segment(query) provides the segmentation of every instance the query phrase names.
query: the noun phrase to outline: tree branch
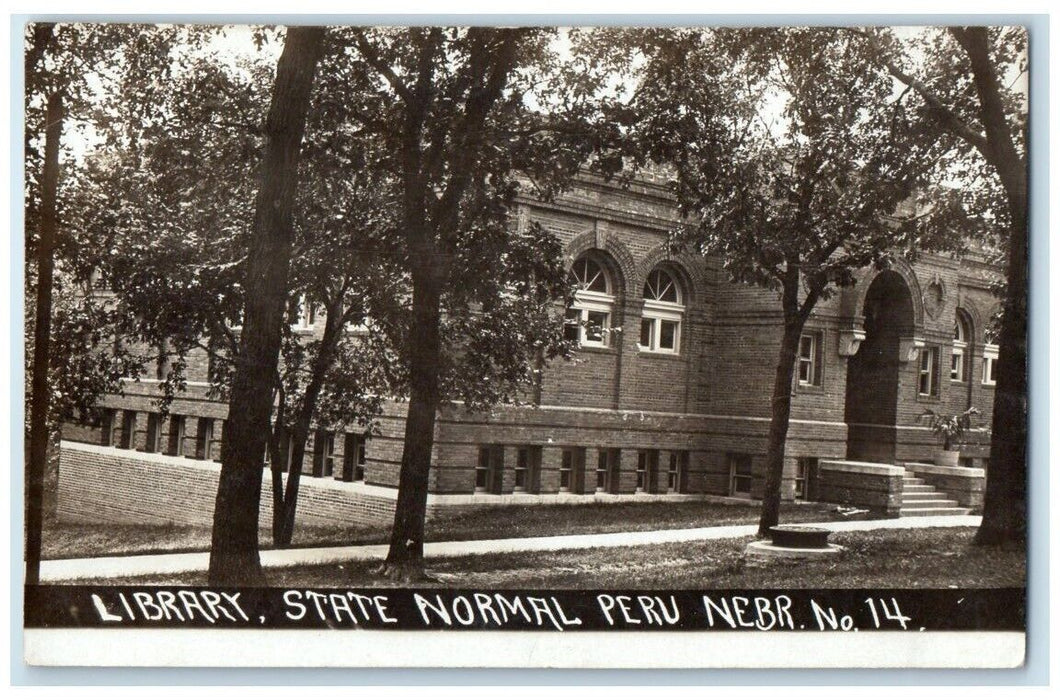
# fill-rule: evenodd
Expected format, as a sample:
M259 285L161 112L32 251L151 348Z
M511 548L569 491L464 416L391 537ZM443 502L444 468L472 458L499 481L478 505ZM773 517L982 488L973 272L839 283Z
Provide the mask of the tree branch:
M391 87L405 103L410 103L414 101L414 97L411 91L394 71L391 66L381 59L380 55L366 38L362 29L354 29L353 34L359 52L372 68L382 75Z
M847 28L847 30L865 39L869 44L876 58L888 71L895 78L918 93L932 109L933 113L945 128L955 135L965 140L989 159L990 150L986 137L967 124L952 110L948 108L934 92L919 80L905 72L886 55L886 51L872 34L855 28Z

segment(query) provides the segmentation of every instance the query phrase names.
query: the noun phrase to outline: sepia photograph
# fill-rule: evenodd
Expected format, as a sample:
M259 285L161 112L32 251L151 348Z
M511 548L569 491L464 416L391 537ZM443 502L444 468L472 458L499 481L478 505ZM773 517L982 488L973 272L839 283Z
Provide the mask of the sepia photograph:
M24 512L24 655L30 666L370 666L612 668L800 667L1019 668L1026 656L1028 527L1029 27L984 22L980 25L555 26L153 23L28 21L22 25L23 99L25 491L12 499ZM267 647L240 659L231 639Z

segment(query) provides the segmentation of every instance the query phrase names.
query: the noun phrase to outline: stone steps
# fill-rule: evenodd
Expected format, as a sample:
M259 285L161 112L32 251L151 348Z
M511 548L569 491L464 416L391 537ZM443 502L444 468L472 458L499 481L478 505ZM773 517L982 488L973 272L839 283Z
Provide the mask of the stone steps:
M902 504L899 511L900 517L916 517L942 515L968 515L972 509L960 507L957 501L949 498L946 493L940 491L928 484L922 478L906 475L903 480L903 489Z
M962 507L942 508L908 508L902 507L899 512L899 517L918 517L944 515L970 515L971 509Z

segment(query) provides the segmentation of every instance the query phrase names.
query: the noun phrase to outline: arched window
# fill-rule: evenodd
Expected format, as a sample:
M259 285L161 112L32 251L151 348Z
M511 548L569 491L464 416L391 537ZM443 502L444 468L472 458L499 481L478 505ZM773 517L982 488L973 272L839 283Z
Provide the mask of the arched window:
M951 360L950 380L956 382L966 382L968 378L968 370L967 351L971 334L970 325L967 320L964 313L958 309L954 326L954 336Z
M572 267L569 278L570 282L576 289L573 306L567 310L565 334L567 339L579 342L581 346L596 347L608 347L614 301L613 283L607 269L591 256L586 255L577 259Z
M641 324L639 347L642 351L675 354L679 352L681 324L685 310L681 288L673 275L663 269L657 268L648 275L643 289L644 307Z

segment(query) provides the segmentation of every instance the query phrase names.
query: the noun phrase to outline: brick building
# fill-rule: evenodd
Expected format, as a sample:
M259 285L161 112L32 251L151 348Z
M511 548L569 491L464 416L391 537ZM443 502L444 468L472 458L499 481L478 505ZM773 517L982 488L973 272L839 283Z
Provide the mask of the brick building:
M567 328L582 343L576 361L553 361L544 371L536 407L499 406L485 414L470 414L460 406L445 406L437 422L430 485L430 508L465 507L485 504L722 496L757 498L762 494L771 390L781 335L781 308L774 292L729 282L718 262L693 255L671 255L665 242L676 212L662 185L647 178L624 188L585 177L573 191L553 202L522 201L518 216L541 222L563 242L572 274L582 287L567 317L580 322ZM923 255L914 265L898 260L887 271L866 270L855 285L820 303L808 322L799 350L785 463L784 499L854 500L859 486L872 482L894 491L895 465L930 462L938 441L917 418L927 409L956 414L974 405L982 413L962 448L963 467L986 467L996 351L984 335L997 303L988 288L993 269L980 259ZM89 482L121 480L121 468L150 472L156 465L219 459L227 406L205 398L205 357L191 359L189 389L172 404L170 417L162 421L153 403L157 386L148 380L127 385L125 397L106 397L107 417L101 426L67 426L61 480L80 498L66 501L67 514L88 518L93 488L113 493L122 488ZM393 501L402 450L404 404L391 403L375 436L318 429L306 449L307 490L339 503L353 521L361 509L385 516ZM823 488L822 462L890 464L892 471L855 468L831 476L833 491ZM127 510L157 481L149 476L128 495ZM305 316L298 320L308 334L322 328L321 320ZM164 498L140 513L145 517L172 509ZM211 486L206 482L202 502L212 507ZM893 494L881 504L893 511Z

